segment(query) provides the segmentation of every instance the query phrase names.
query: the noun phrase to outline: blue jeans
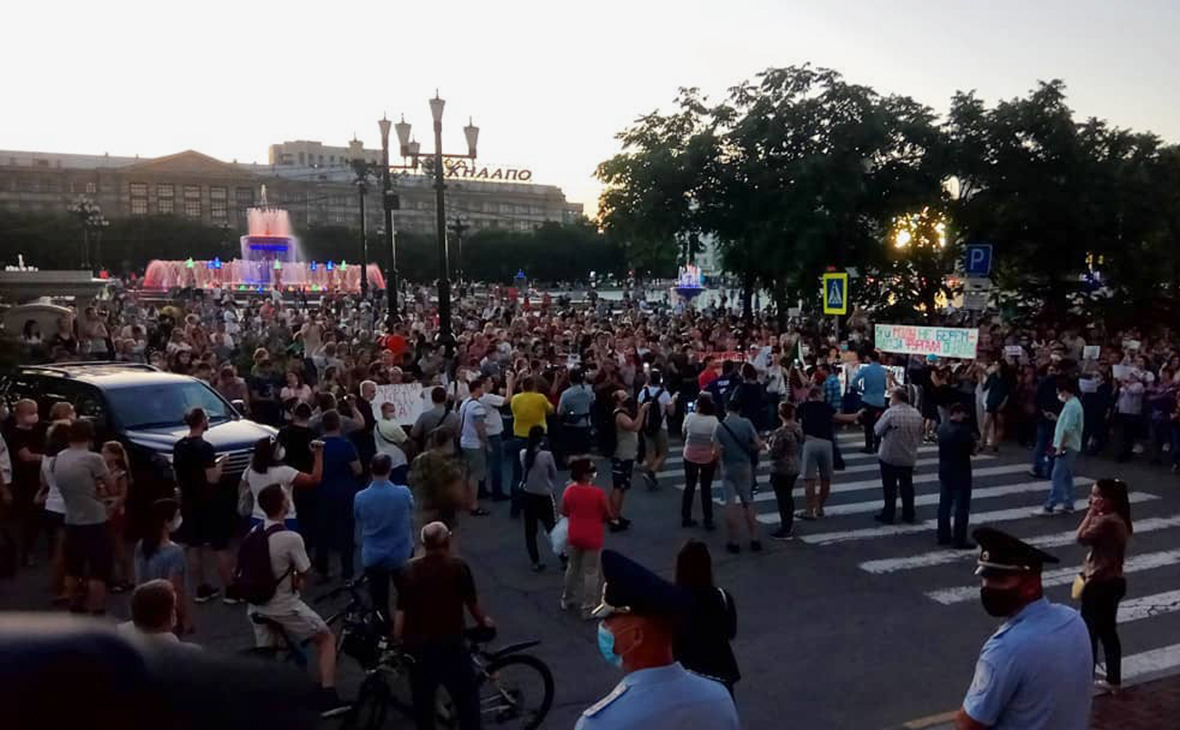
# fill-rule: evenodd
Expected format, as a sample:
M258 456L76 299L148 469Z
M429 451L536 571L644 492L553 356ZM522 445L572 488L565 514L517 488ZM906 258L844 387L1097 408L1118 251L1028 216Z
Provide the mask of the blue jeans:
M527 444L526 439L513 436L505 444L506 457L510 460L512 479L509 486L512 499L510 514L516 516L520 514L521 506L518 494L523 471L520 459L520 454L525 448Z
M1059 504L1072 510L1074 502L1074 492L1073 488L1074 468L1078 452L1073 450L1067 450L1064 454L1056 457L1053 461L1051 480L1052 484L1046 507L1051 508Z
M500 497L504 495L503 488L503 438L502 434L488 435L488 468L490 476L490 487L493 497Z
M1036 441L1033 448L1032 465L1032 471L1042 478L1049 478L1053 469L1053 457L1048 454L1055 430L1055 423L1044 419L1038 419L1036 431Z

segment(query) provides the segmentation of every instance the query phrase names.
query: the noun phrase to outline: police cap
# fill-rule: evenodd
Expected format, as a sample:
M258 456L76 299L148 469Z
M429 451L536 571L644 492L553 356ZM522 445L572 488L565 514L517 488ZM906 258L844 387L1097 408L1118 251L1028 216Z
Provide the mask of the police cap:
M632 560L613 550L603 550L601 557L604 585L602 602L593 613L595 617L604 618L617 614L629 614L643 616L673 616L684 611L689 601L683 590Z
M991 527L980 527L973 532L973 536L980 549L976 574L982 576L996 576L1015 573L1040 573L1044 564L1048 563L1053 564L1058 563L1059 559L1013 536Z

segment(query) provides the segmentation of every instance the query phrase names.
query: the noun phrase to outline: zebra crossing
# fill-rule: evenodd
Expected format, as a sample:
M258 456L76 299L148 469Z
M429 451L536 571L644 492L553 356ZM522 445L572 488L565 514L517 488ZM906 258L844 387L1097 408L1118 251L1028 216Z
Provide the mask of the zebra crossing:
M863 434L847 432L837 435L847 468L835 473L825 518L815 522L796 522L797 540L807 549L843 548L870 552L875 557L856 563L865 575L901 578L942 611L977 611L979 583L970 570L976 552L936 548L933 537L938 525L933 511L938 502L937 446L921 445L913 479L918 522L911 524L876 525L870 516L882 508L879 468L875 455L860 453ZM1176 508L1161 498L1177 485L1152 482L1145 490L1132 487L1129 499L1135 511L1134 538L1124 568L1130 588L1118 611L1119 626L1142 627L1138 646L1124 639L1123 682L1132 682L1180 669L1180 643L1173 643L1180 633L1180 536L1180 514L1165 513ZM1009 464L987 454L974 457L971 525L995 524L1040 548L1068 551L1076 544L1076 527L1088 502L1086 498L1075 500L1075 517L1046 517L1034 515L1043 503L1050 483L1029 477L1027 460ZM770 466L763 458L756 471L761 488L753 500L759 523L773 527L780 523L775 496L768 486ZM1081 567L1076 557L1044 571L1043 583L1052 600L1062 602ZM683 460L675 448L658 477L678 490L685 490ZM1094 478L1079 474L1075 479L1075 495L1083 495ZM719 505L724 503L720 472L713 478L713 501ZM796 507L802 506L803 483L800 479L795 488Z

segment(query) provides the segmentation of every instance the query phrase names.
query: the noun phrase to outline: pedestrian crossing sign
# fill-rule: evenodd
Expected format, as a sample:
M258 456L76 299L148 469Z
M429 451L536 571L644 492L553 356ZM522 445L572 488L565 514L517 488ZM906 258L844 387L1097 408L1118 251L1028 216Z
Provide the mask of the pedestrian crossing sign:
M849 275L845 273L825 273L822 278L823 310L824 315L846 315L848 311L848 285Z

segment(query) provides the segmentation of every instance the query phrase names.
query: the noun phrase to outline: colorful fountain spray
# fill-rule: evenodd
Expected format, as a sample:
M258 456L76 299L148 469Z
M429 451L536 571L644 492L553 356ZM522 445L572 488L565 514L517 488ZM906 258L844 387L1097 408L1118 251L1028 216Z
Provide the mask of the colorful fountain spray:
M293 233L287 210L266 206L266 189L262 188L262 207L248 209L247 214L247 234L240 238L241 258L225 261L216 258L209 260L154 260L149 263L143 281L143 288L166 290L176 288L227 289L264 292L273 290L296 291L360 291L360 267L341 261L303 261L298 239ZM383 289L385 284L382 272L376 264L370 264L367 271L369 284L376 289Z

